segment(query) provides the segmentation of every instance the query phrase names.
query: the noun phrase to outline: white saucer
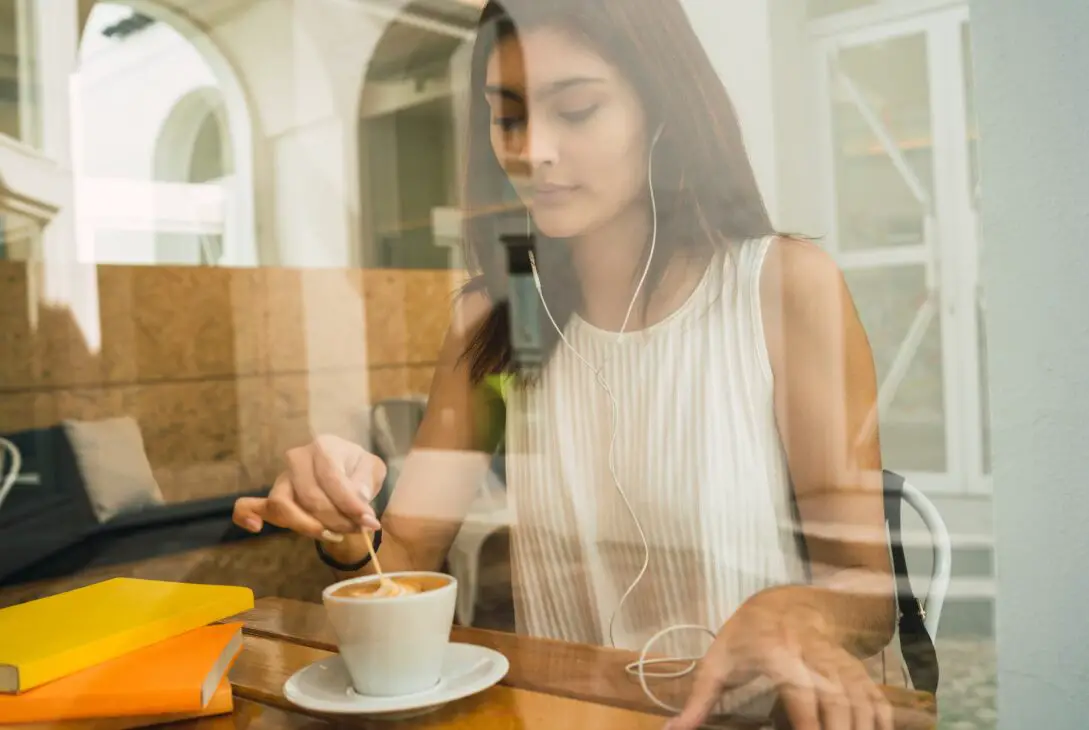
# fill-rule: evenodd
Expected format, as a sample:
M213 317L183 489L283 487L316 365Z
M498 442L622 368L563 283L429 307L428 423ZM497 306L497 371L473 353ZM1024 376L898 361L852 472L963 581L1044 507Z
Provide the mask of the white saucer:
M285 697L291 702L303 708L321 713L384 715L393 720L433 710L444 704L478 693L498 683L509 671L509 662L502 654L487 648L468 644L450 643L444 660L441 679L433 689L411 695L391 697L374 697L357 694L352 687L347 670L339 654L331 656L307 666L288 679L283 688Z

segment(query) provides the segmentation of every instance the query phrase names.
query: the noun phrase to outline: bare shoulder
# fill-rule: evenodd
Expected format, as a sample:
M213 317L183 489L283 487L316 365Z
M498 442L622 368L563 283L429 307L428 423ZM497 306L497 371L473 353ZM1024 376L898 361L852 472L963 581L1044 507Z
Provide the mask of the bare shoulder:
M844 276L832 256L817 244L807 240L789 237L778 237L772 244L767 254L761 275L760 289L761 307L766 343L774 372L782 373L787 351L811 353L824 348L842 346L846 337L862 332Z
M775 239L768 250L761 276L761 299L765 316L772 315L780 319L810 316L818 312L826 312L831 308L838 309L842 306L847 295L846 284L841 271L831 255L814 242L792 237L779 236Z

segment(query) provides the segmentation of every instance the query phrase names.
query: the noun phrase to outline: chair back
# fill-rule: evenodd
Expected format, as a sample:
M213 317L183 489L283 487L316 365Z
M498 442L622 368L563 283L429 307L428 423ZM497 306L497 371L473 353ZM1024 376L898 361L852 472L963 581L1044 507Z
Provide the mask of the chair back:
M4 438L0 438L0 509L18 478L21 470L21 453L14 443Z
M944 522L931 502L900 475L887 470L883 472L884 502L890 549L896 583L896 597L901 647L913 684L918 689L936 694L939 678L938 664L934 642L951 570L951 552L949 536ZM901 508L904 501L918 511L931 533L934 556L931 579L926 601L919 601L915 596L912 588L903 546L901 515Z

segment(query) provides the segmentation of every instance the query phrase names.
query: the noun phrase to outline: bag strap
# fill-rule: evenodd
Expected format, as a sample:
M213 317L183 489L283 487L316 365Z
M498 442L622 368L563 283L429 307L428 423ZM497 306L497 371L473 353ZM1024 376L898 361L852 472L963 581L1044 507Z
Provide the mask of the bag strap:
M899 634L902 652L912 684L916 689L936 694L939 682L939 668L935 645L924 624L925 612L921 603L915 596L912 589L901 537L901 519L904 478L890 471L883 471L885 513L889 531L891 554L896 583L896 594Z

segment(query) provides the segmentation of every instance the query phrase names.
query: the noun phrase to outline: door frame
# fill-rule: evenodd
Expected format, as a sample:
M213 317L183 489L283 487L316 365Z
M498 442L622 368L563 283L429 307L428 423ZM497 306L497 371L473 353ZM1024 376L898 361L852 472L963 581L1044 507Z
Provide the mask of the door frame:
M946 462L944 472L905 472L908 478L928 493L958 495L990 492L990 478L983 473L983 433L978 338L980 323L977 313L979 250L975 210L972 199L962 29L968 21L968 7L962 0L916 0L910 3L890 2L813 21L809 28L820 105L816 131L825 151L820 157L824 221L832 252L845 270L916 264L927 268L927 290L935 290L933 315L941 326L943 404ZM833 126L832 65L839 50L920 34L926 39L933 167L929 204L934 218L922 244L897 248L841 252L838 247L836 160Z

